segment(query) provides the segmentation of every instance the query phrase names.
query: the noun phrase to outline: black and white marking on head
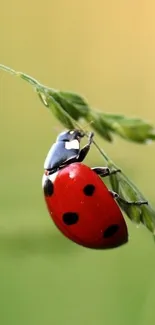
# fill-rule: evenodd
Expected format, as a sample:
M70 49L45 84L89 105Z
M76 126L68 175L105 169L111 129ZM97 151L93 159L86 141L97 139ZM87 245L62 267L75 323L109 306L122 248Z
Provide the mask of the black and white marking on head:
M112 235L116 235L115 234L119 229L119 225L115 224L113 224L110 226L104 231L103 236L104 238L108 238L114 236Z
M43 187L45 196L52 196L52 195L54 191L54 186L50 179L48 178L47 178L44 183L44 186Z
M77 213L75 212L67 212L63 214L62 219L63 217L63 222L67 225L73 225L77 223L79 219L79 217Z
M66 141L65 144L65 149L69 150L74 149L80 150L78 149L80 149L80 145L78 140L76 139L71 141Z
M87 184L83 189L84 194L87 196L92 196L93 195L95 190L95 186L92 184Z

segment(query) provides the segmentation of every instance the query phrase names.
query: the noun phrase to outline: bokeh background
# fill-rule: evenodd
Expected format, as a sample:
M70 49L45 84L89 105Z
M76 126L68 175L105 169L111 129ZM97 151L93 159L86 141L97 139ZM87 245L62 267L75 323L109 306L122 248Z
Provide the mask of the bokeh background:
M44 325L83 325L87 324L92 325L150 325L154 324L155 288L155 246L151 234L143 227L138 228L126 219L128 223L130 238L129 243L121 248L109 251L96 251L83 248L73 243L61 235L51 221L45 206L41 186L44 159L53 140L63 128L47 109L42 104L35 93L27 83L0 70L0 144L1 150L0 171L0 324L7 325ZM153 0L108 1L102 0L63 0L38 2L38 1L1 0L0 23L0 63L31 75L45 84L58 89L76 92L86 97L90 105L106 112L121 113L131 116L139 116L155 124L155 21L154 17L155 5ZM130 143L115 137L114 143L110 144L98 138L99 143L112 158L138 186L149 201L155 206L154 190L155 176L154 170L155 144L141 145ZM104 164L98 152L93 149L86 161L91 165Z

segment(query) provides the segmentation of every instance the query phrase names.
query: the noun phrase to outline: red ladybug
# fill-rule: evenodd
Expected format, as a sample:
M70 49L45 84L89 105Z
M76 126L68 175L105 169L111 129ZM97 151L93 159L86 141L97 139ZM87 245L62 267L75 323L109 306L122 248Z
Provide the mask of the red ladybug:
M42 183L46 203L50 214L55 224L64 235L75 242L86 247L93 248L112 248L120 246L128 241L128 233L126 224L121 211L115 199L119 198L123 202L129 204L133 202L127 202L120 198L116 193L109 191L99 176L104 177L121 170L110 171L108 167L99 167L91 168L81 163L86 156L90 148L93 138L93 133L89 134L89 142L80 151L80 141L84 134L78 130L70 130L64 132L59 135L56 141L52 146L48 154L44 164L45 171ZM137 203L142 205L142 202Z

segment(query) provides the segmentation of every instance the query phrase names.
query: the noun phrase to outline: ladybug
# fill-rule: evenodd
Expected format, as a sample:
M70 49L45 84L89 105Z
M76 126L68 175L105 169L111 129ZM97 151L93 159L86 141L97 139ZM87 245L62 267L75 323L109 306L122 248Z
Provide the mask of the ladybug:
M78 130L68 130L59 134L55 142L52 146L45 160L44 167L44 172L42 184L45 200L49 213L58 229L67 237L74 242L85 247L97 249L105 249L118 247L128 242L128 230L122 213L116 201L117 199L127 204L141 204L144 202L128 202L123 199L116 193L109 190L103 182L101 178L115 173L120 172L120 170L114 170L110 171L108 167L97 167L91 168L84 164L82 162L88 153L92 144L94 135L91 131L89 134L88 143L80 150L80 140L84 137L84 133Z

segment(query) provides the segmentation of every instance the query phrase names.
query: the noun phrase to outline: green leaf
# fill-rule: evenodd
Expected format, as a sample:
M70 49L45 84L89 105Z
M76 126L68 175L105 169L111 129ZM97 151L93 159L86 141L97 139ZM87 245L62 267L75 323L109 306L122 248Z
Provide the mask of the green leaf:
M73 129L75 128L75 124L74 120L70 116L65 110L64 111L61 105L60 105L58 101L56 101L54 97L48 94L43 93L38 91L38 94L41 99L42 97L42 101L47 104L46 105L52 112L56 117L65 127L69 129Z
M38 81L32 77L22 72L17 72L10 68L0 64L0 69L11 73L12 74L20 77L32 85L38 93L39 97L45 106L50 108L53 112L53 113L65 127L73 125L73 120L78 122L81 118L86 120L92 124L93 129L105 139L111 142L113 138L111 133L114 133L129 141L140 143L147 143L148 141L155 140L155 128L149 123L139 118L131 118L121 115L104 113L99 111L93 110L88 104L85 99L77 94L56 90L43 85ZM50 97L50 106L48 103ZM61 115L65 114L65 118ZM70 118L73 119L71 122Z
M89 109L87 105L84 105L78 104L74 101L72 102L71 98L70 98L67 96L65 96L65 93L56 91L58 92L53 93L53 97L71 117L77 121L83 117L86 117L88 113Z
M146 200L143 195L138 189L129 179L123 172L115 174L114 174L110 176L110 180L112 188L116 193L118 193L121 198L130 202L133 201L133 202L138 201L146 201ZM131 220L137 224L143 223L154 235L155 229L155 212L150 205L140 205L142 206L127 205L123 203L118 200L118 202L123 211L124 211ZM116 165L109 160L108 165L109 169L115 168L119 168Z
M128 140L139 143L146 143L151 140L155 140L155 128L149 123L141 119L137 118L129 118L122 115L115 115L103 113L104 114L101 114L103 119L107 124L111 130L123 138L127 140Z
M92 110L90 110L89 113L86 118L88 122L92 122L91 123L92 128L96 131L106 140L110 142L112 141L111 128L109 128L108 124L107 124L99 113Z
M88 115L90 109L85 99L78 95L74 93L72 93L60 91L59 94L65 99L67 103L71 105L73 110L76 109L78 112L78 118L85 117ZM72 115L72 111L71 109L71 113Z

